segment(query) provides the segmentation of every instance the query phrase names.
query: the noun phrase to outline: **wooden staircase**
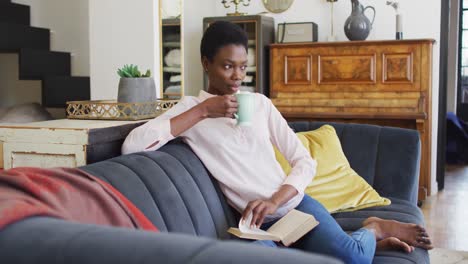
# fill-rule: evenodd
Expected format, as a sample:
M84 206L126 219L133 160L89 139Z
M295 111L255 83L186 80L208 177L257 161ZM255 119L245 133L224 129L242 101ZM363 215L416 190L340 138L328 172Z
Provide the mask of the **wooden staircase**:
M9 0L0 0L0 53L15 53L19 54L19 76L20 80L42 80L42 105L46 107L64 107L66 101L77 100L90 100L90 82L89 77L85 77L71 76L71 58L70 53L64 52L56 52L50 50L50 30L44 28L32 27L30 24L30 6L13 3Z

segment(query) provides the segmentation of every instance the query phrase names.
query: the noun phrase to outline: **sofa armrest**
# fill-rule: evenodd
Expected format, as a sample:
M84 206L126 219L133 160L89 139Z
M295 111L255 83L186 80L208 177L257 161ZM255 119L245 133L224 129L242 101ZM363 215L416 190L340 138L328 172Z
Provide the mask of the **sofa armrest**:
M85 263L89 264L144 263L263 263L267 264L276 263L342 263L337 260L329 257L306 253L296 250L268 248L242 242L227 242L204 238L172 233L156 233L119 228L74 223L47 217L33 217L13 224L0 232L0 263L61 263L78 264Z

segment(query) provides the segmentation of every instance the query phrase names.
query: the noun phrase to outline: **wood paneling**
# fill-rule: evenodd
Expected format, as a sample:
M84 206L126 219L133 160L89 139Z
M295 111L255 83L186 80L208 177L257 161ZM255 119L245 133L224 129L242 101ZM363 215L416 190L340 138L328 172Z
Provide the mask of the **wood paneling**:
M339 56L332 55L318 56L318 83L322 84L357 83L375 83L375 54L370 55L337 55Z
M4 165L3 164L3 141L0 141L0 169L3 169Z
M383 53L383 83L391 84L392 83L412 83L413 77L412 53L400 54L389 54Z
M431 130L432 50L433 40L423 40L334 42L324 43L286 44L274 44L270 46L271 62L270 67L271 89L270 93L272 101L287 120L318 120L376 124L408 128L418 130L421 137L420 199L424 201L426 194L431 192L431 152Z
M292 84L311 84L311 80L312 60L311 56L285 56L285 85Z

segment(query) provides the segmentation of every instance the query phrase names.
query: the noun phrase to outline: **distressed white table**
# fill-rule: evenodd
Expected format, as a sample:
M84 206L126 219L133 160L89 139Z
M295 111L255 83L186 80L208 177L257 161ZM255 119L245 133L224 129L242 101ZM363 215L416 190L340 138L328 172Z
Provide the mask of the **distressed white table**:
M0 124L0 151L4 155L0 154L0 167L6 169L23 166L48 167L75 167L84 165L117 156L121 154L120 149L125 138L132 129L148 121L147 120L131 121L78 120L61 119L49 121L36 122L21 124Z

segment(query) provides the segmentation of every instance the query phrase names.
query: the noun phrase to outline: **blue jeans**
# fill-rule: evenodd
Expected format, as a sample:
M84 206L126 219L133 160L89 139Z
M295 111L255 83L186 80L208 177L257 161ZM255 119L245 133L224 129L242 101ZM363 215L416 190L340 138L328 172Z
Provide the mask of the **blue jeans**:
M336 257L347 263L371 263L373 259L376 247L376 239L373 233L367 229L362 228L350 234L343 231L336 221L324 207L317 201L305 194L303 201L294 209L311 214L321 223L295 243L289 247L296 248L305 251L323 254ZM254 241L255 244L273 247L277 245L271 241ZM261 229L266 230L278 220L262 224Z

